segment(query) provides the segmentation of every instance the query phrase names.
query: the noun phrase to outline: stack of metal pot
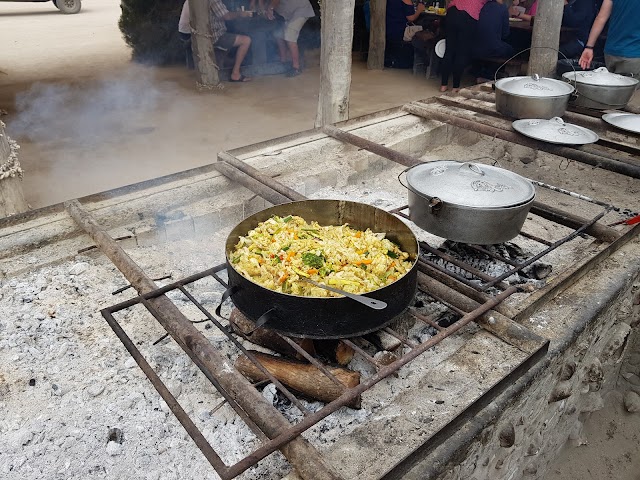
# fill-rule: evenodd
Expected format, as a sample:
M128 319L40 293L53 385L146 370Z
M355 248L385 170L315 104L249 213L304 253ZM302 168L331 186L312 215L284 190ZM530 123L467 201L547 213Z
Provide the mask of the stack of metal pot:
M566 82L549 78L541 77L536 73L532 76L523 76L503 78L495 82L496 111L504 115L518 119L550 119L554 117L561 117L566 111L570 97L574 92L574 87Z

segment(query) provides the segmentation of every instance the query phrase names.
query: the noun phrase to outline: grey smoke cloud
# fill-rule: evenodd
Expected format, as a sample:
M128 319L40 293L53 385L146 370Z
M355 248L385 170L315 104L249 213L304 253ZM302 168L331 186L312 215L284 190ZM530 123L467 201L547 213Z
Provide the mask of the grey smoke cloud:
M153 110L157 107L161 94L148 74L137 69L129 73L118 72L117 76L80 84L49 84L41 83L35 84L27 91L20 94L16 99L17 114L10 123L11 133L17 137L21 137L33 142L46 142L60 140L73 144L84 146L107 140L111 137L121 135L128 126L113 113L121 112L136 116Z

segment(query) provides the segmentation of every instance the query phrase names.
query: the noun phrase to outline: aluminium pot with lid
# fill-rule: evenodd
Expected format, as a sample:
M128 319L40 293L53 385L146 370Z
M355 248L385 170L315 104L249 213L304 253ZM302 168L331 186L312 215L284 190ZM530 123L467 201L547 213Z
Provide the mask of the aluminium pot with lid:
M566 82L544 77L535 74L531 76L509 77L495 81L496 111L513 118L539 118L548 119L558 116L562 116L565 112L571 95L574 91L574 87Z
M571 72L567 72L563 74L563 78L568 82L574 82L577 93L576 98L572 101L576 105L596 109L609 109L624 108L632 97L639 82L638 79L610 72L606 67L601 67L591 71Z
M504 242L517 236L525 220L535 196L535 187L526 179L508 170L497 167L473 163L463 163L447 160L440 160L416 165L407 171L406 178L409 202L410 218L414 223L428 232L446 239L465 243L492 244Z

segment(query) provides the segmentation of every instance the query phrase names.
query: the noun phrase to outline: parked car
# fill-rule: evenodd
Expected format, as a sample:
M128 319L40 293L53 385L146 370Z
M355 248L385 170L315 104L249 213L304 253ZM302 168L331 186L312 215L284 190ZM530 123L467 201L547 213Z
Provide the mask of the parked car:
M78 13L81 9L81 0L51 0L55 7L56 6L63 14L73 14ZM0 2L4 2L8 1L15 2L46 2L51 1L49 0L0 0Z

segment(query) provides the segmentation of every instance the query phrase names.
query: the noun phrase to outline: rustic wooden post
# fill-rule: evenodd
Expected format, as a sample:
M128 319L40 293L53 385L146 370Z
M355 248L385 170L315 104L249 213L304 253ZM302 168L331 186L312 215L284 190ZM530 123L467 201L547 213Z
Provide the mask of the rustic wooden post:
M561 24L563 14L564 0L543 0L538 2L538 6L534 22L532 37L532 47L529 64L529 75L537 74L541 76L552 77L555 75L558 53Z
M367 61L367 65L368 69L384 69L384 54L386 46L386 6L387 0L370 0L370 20L369 45Z
M17 149L7 136L4 129L4 123L0 120L0 218L23 212L28 210L28 206L24 198L22 188L22 170L17 158Z
M321 7L321 75L319 99L316 121L316 127L348 119L349 95L351 76L353 28L355 0L323 0Z
M214 47L212 42L208 0L189 0L190 22L192 34L192 48L197 74L197 84L199 89L208 89L221 88L216 61Z

